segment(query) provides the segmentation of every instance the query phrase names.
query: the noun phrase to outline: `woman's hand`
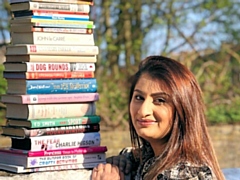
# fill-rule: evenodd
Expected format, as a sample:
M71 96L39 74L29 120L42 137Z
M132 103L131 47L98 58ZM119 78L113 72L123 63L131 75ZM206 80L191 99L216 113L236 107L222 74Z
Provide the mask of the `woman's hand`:
M110 164L106 163L108 164L100 164L96 167L94 168L92 172L92 176L91 180L124 180L124 174L121 172L120 171L118 167L114 165Z
M109 163L118 167L121 171L122 172L125 174L129 174L131 172L132 168L132 162L129 160L128 160L126 156L122 155L117 155L119 156L113 156L106 159L107 163Z

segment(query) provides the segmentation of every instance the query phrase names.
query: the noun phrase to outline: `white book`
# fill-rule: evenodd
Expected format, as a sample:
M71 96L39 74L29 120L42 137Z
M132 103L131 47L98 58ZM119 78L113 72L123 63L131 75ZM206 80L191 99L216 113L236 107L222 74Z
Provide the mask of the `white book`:
M106 161L106 157L105 153L98 153L78 154L60 155L50 156L30 157L26 155L9 153L7 152L0 152L0 163L5 164L11 163L11 165L15 165L22 166L25 168L43 167L48 166L66 165L71 164L91 163L97 162L99 163L104 162Z
M81 34L61 33L57 33L37 32L25 32L21 33L13 32L11 34L12 39L11 42L12 45L21 44L43 44L50 45L48 44L56 45L60 45L58 44L65 45L79 45L94 46L94 35L92 34Z

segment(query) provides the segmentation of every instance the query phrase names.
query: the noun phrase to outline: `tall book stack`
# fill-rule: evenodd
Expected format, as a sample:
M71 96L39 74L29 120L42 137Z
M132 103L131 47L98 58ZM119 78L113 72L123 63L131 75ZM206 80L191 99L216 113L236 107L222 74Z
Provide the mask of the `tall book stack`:
M7 47L4 77L6 78L8 86L7 93L1 96L1 101L6 104L6 111L7 125L2 127L3 135L11 137L12 143L11 148L4 149L0 149L0 168L17 173L41 171L45 171L69 169L92 168L98 164L105 162L105 153L108 147L100 145L100 118L96 113L96 109L95 102L99 99L99 95L97 91L97 83L94 74L98 51L98 47L95 46L93 32L94 24L89 17L90 9L93 5L93 0L12 0L10 2L13 18L11 21L11 44Z

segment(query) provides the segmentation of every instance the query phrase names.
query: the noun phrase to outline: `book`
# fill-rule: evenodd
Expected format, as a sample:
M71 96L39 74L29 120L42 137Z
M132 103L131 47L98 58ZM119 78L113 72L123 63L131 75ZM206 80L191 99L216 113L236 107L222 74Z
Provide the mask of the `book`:
M35 15L25 16L19 17L15 17L15 19L19 19L23 20L21 19L26 18L36 19L45 20L63 20L70 21L68 20L73 21L89 21L89 16L85 16L87 15L83 16L83 14L81 17L80 15L74 16L69 16L57 15L59 14L48 16L50 15L44 14L46 15Z
M10 0L10 4L16 3L29 2L29 1L36 2L34 1L39 2L45 2L60 3L64 3L79 4L84 4L93 5L93 0Z
M64 33L81 34L91 34L93 33L93 29L91 28L63 28L45 27L36 27L32 25L27 24L12 24L10 28L11 32L40 32L57 33Z
M25 168L41 167L48 166L54 166L71 164L88 163L97 162L101 163L102 162L106 162L106 154L104 153L94 153L88 154L62 155L50 156L44 157L46 156L33 157L29 157L25 155L9 153L7 152L0 152L0 163L7 164L11 161L11 165L17 165L22 166Z
M54 63L46 62L32 62L14 63L10 63L6 62L2 65L4 65L4 72L62 72L81 71L95 71L95 63L83 63L79 62L75 63L58 63L52 62Z
M15 138L11 138L12 143L11 148L25 150L37 151L46 150L53 150L68 149L80 147L100 146L100 133L98 132L90 132L88 133L80 133L57 135L40 136L27 138L23 139Z
M95 45L94 41L94 37L93 34L79 34L61 33L57 33L37 32L26 32L22 33L12 32L11 35L12 38L11 43L12 45L21 44L43 44L49 45L49 44L53 45L57 45L61 44L62 45L72 45L70 46L77 45L93 46Z
M71 11L76 12L89 13L90 11L90 6L86 4L76 4L62 3L46 2L48 3L42 2L35 2L30 1L26 2L22 2L18 3L10 4L10 7L12 12L16 11L31 10L35 10L39 9L46 10L65 11Z
M27 44L24 44L20 45L10 45L6 47L6 55L26 55L30 54L41 55L74 55L78 56L85 55L98 55L99 51L99 50L98 46L81 46L61 45L39 45Z
M36 2L34 1L39 2L45 2L58 3L62 3L77 4L86 4L93 5L93 0L10 0L10 4L16 3L29 2L29 1Z
M95 63L97 62L97 58L96 55L82 56L83 55L79 56L61 55L60 56L56 55L43 55L27 54L25 55L5 55L6 60L4 61L9 62L91 62Z
M89 26L94 24L93 21L89 21L81 20L82 21L76 20L65 20L53 19L33 18L29 17L31 18L15 18L10 20L10 24L14 24L29 23L52 23L58 25L56 24L62 25L60 24L65 25L71 25L69 26L76 25L87 25ZM87 27L90 28L92 27Z
M24 127L29 128L36 128L55 127L67 126L71 125L90 124L99 123L101 119L100 116L94 115L92 116L73 117L67 118L57 118L51 119L53 118L43 119L24 120L18 119L7 119L7 120L6 124L9 126Z
M53 156L66 155L83 154L100 153L108 152L107 151L107 146L92 146L90 147L82 147L67 149L54 150L38 151L33 151L23 150L8 148L0 148L0 152L7 152L13 154L17 154L24 155L29 157L44 156Z
M6 117L12 119L23 119L27 120L34 119L40 119L55 118L76 117L87 115L96 115L96 107L94 102L89 102L85 103L68 103L48 104L21 104L5 103L6 107Z
M10 25L13 26L13 25L18 26L22 25L38 27L56 28L87 28L94 29L95 27L95 25L91 22L83 24L71 24L73 23L67 24L63 22L65 21L59 21L61 22L57 21L37 22L19 22L14 19L10 20Z
M0 163L0 169L7 171L9 171L15 173L23 173L40 172L46 172L64 170L69 170L86 169L91 169L95 167L100 163L98 162L94 162L92 163L85 163L73 164L63 165L53 166L49 166L34 168L24 168L23 166L19 166L15 165L7 164ZM84 174L79 173L79 177L84 178L83 175L87 174L86 173L85 171ZM90 175L89 173L88 178ZM106 162L101 162L104 163ZM90 170L89 172L91 172Z
M73 12L65 11L58 11L42 10L33 10L31 11L15 11L13 12L14 18L33 17L32 18L36 16L40 16L40 17L44 16L51 17L66 17L81 18L89 20L89 13Z
M76 78L94 78L94 72L92 71L74 71L70 72L3 72L3 77L6 78L24 79L59 79Z
M97 92L97 83L96 78L92 78L88 79L87 78L83 79L54 79L50 81L48 80L35 80L15 79L6 79L8 85L7 90L7 94L54 94L75 93L92 93Z
M94 132L98 132L100 129L99 124L84 124L80 125L70 126L54 127L34 129L29 129L22 127L3 126L2 127L2 135L20 138L26 138L38 136L44 136L51 135L64 134L81 133Z
M5 94L1 95L1 102L6 103L26 104L39 104L58 103L63 103L76 102L74 103L81 102L89 102L98 101L99 99L99 93L95 92L96 93L83 93L63 94L44 94L24 95L15 95Z

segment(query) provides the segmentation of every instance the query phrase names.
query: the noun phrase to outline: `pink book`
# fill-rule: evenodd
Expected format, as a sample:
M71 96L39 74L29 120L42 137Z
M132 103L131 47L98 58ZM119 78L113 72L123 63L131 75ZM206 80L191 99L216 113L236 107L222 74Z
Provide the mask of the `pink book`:
M55 150L37 151L31 151L16 149L8 148L4 148L0 149L0 152L4 152L12 154L19 154L26 155L29 157L49 156L69 155L74 154L85 154L98 153L102 153L107 151L107 147L105 146L93 146L91 147L83 147L67 149Z
M1 96L1 101L5 103L9 103L26 104L40 104L55 103L59 103L78 102L90 102L99 100L99 94L97 93L75 93L71 94L65 93L67 94L44 94L26 95L14 95L6 94Z

